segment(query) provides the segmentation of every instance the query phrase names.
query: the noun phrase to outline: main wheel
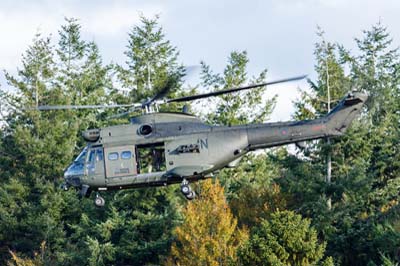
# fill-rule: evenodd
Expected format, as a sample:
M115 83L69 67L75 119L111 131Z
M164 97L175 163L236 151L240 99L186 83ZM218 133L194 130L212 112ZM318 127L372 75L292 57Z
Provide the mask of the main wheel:
M97 207L103 207L105 205L105 201L104 198L103 198L100 196L96 196L95 200L94 202Z
M182 185L181 187L181 191L185 196L191 193L191 187L190 189L189 185Z
M190 191L190 193L186 195L185 196L187 200L193 200L196 196L195 192L194 191Z

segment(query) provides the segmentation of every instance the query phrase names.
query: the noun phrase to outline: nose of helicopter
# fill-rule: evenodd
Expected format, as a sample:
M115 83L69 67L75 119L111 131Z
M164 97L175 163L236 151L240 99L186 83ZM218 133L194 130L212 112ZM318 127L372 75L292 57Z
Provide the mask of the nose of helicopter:
M80 187L81 185L81 178L83 175L83 165L79 164L74 162L74 163L69 166L64 173L64 177L65 183L67 186Z
M64 178L65 182L68 186L79 187L81 186L81 180L80 176L72 176L64 173Z

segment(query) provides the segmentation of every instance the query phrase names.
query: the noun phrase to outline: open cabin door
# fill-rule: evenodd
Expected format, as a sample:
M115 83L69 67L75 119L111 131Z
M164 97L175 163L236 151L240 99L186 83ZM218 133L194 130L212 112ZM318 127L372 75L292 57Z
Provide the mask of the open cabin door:
M137 174L137 169L135 149L135 145L123 145L125 146L109 147L104 148L105 153L105 157L106 177L110 182L110 179L119 177L135 175Z
M138 165L138 173L142 174L149 173L161 172L166 171L165 148L165 143L151 143L153 144L141 145L136 146L137 150L136 153L138 157L137 159Z

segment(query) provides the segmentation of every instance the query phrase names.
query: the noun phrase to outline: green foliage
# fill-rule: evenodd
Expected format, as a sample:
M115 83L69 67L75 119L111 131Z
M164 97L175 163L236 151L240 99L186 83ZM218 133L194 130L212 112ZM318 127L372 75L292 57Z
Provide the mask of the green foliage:
M331 45L323 40L316 46L318 82L310 83L313 92L298 107L297 117L318 116L325 112L317 103L321 97L320 92L324 87L327 62L331 77L342 76L339 80L330 79L330 88L344 88L349 83L354 87L366 91L370 96L365 113L352 127L343 138L335 139L330 146L321 143L315 144L304 154L308 157L307 161L295 159L298 164L294 165L285 158L281 160L286 180L280 183L284 194L287 195L290 208L298 210L304 215L311 218L313 224L327 242L327 254L343 265L378 265L383 262L378 252L385 250L392 259L396 253L399 232L394 225L398 224L398 187L399 179L398 153L399 115L396 109L400 101L398 96L399 80L397 70L400 64L397 49L390 49L391 40L386 30L380 23L368 31L364 31L364 38L356 40L359 50L355 56L339 45ZM325 168L324 154L332 153L333 169L332 167L333 184L324 184ZM332 208L328 210L324 204L326 197L332 198ZM348 75L344 75L346 68L350 70ZM313 106L306 110L303 106ZM310 170L304 172L304 166ZM326 51L321 57L321 51Z
M301 101L295 102L295 106L296 110L294 118L299 120L310 119L328 114L328 103L329 101L332 109L345 94L351 90L349 78L345 76L345 72L338 56L338 45L325 41L324 36L324 32L318 27L318 36L320 37L321 41L315 44L314 54L316 59L315 69L317 76L317 81L315 82L308 80L311 90L310 92L304 91L302 93ZM328 85L329 87L329 94L328 91ZM328 100L328 94L330 98Z
M43 256L45 265L108 265L112 263L135 265L158 262L159 256L166 256L171 242L173 228L177 219L174 195L171 189L156 190L152 189L110 194L105 197L111 206L105 210L97 210L91 200L79 199L74 191L64 193L58 189L63 171L83 144L80 135L80 131L89 127L99 127L109 122L98 119L109 113L96 110L38 112L28 108L40 105L82 104L99 104L110 103L116 93L112 87L110 75L111 66L104 66L96 43L83 41L80 36L80 26L76 19L68 19L60 31L60 40L57 47L52 46L51 39L37 35L29 48L23 57L23 67L16 77L6 73L7 80L18 92L17 96L3 92L2 96L8 109L7 125L1 133L0 160L1 169L0 202L0 264L4 264L9 258L8 248L31 258L44 240L47 248Z
M380 254L382 262L382 266L397 266L400 264L398 263L397 263L391 260L390 257L387 256L381 253Z
M322 259L325 248L325 243L319 243L317 237L317 231L310 226L310 219L302 219L301 216L289 211L279 211L271 215L270 220L263 220L258 226L253 229L249 240L239 252L239 257L241 258L243 265L316 265Z
M268 155L264 154L255 155L251 154L242 158L240 164L234 169L221 171L218 177L224 182L224 185L227 189L227 198L233 213L238 220L238 225L250 227L257 225L261 219L268 219L270 214L277 210L286 208L286 202L280 192L280 186L273 180L279 173L278 169Z
M169 83L172 86L168 96L173 96L179 91L185 71L184 67L178 63L178 57L179 53L176 47L172 46L170 41L166 40L162 28L158 22L159 17L157 15L154 19L149 19L142 16L140 20L141 24L133 27L129 33L127 49L124 53L126 56L126 62L127 68L117 65L116 68L118 79L121 83L122 87L129 90L131 99L128 100L131 102L141 102L154 96ZM174 110L175 104L165 108Z
M275 103L275 97L268 100L262 99L263 91L262 87L254 90L222 95L216 99L210 99L209 101L214 103L217 107L216 111L207 115L207 119L210 124L229 125L252 123L259 123L265 121L269 114L271 113ZM249 79L246 69L249 61L246 50L241 52L232 52L228 58L228 63L222 74L215 74L206 63L202 62L202 80L203 86L210 87L217 91L218 90L237 87L248 84L246 82L255 83L260 83L265 82L267 70L262 71L256 78Z

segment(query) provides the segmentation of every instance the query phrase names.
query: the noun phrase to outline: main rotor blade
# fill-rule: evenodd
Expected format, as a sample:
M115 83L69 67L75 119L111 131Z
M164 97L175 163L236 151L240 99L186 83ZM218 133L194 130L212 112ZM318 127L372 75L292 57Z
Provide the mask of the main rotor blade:
M55 110L74 109L99 109L112 108L127 107L131 107L136 105L134 104L118 104L114 105L59 105L49 106L43 105L45 106L38 106L37 108L33 108L31 109L44 110Z
M155 101L156 101L165 97L168 92L174 87L175 87L177 82L177 78L173 75L168 78L168 79L165 83L164 87L154 96L149 100L148 100L143 103L142 102L142 107L148 106Z
M195 95L191 96L187 96L179 98L171 99L166 100L166 103L175 102L191 101L203 98L211 97L220 95L244 90L251 89L264 86L287 82L304 79L307 75L304 75L300 76L289 78L272 81L268 82L250 85L241 87L222 90L219 91L202 94Z
M127 115L133 112L134 112L134 110L130 110L125 112L124 112L113 115L108 116L107 119L113 119L122 117Z
M143 107L146 106L150 105L153 102L159 99L164 98L167 93L168 93L171 88L171 85L170 87L168 82L167 85L163 87L161 91L160 91L154 96L149 100L148 100L142 104Z

